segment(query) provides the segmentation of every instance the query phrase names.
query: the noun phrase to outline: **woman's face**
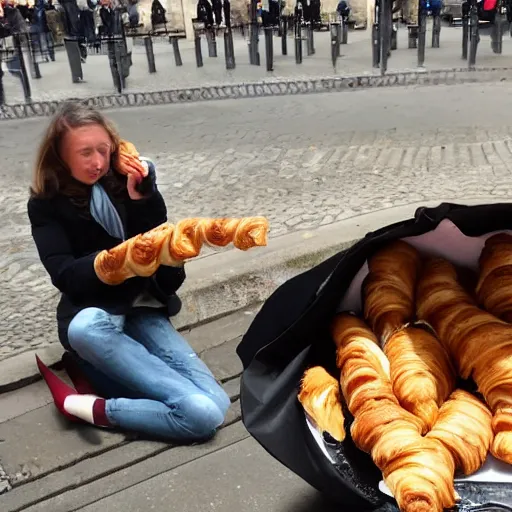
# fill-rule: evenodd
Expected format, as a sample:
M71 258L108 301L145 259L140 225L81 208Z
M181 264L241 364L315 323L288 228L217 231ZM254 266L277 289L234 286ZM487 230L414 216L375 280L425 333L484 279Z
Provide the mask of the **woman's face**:
M78 181L91 186L95 183L108 172L110 165L110 160L112 149L112 142L108 133L101 125L90 125L69 130L64 136L61 147L61 157L71 171L71 175Z

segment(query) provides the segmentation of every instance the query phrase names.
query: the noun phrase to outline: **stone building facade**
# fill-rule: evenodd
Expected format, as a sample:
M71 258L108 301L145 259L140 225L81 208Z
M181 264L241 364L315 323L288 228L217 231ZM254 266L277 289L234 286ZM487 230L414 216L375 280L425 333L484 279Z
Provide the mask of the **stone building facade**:
M186 32L187 38L193 39L192 19L196 17L197 0L160 0L167 12L167 18L171 28ZM366 28L370 29L373 22L375 0L347 0L351 10L351 18L355 23L356 28ZM233 23L248 22L248 0L231 0L231 12ZM418 0L403 0L402 14L406 23L417 23ZM149 27L151 23L151 6L152 0L139 0L139 10L142 23ZM339 0L321 0L321 6L322 14L327 18L335 15L337 5ZM292 12L295 6L295 0L287 0L287 5L285 11Z
M169 22L169 27L186 32L187 38L192 38L193 31L191 20L196 17L196 12L197 0L160 0L162 4L167 11L167 18ZM348 0L352 13L351 17L355 22L357 27L363 28L367 26L369 17L373 16L373 0ZM233 22L238 23L243 21L248 22L248 0L231 0L231 11ZM152 0L139 0L138 6L141 19L141 23L149 27L151 23L151 6ZM337 5L339 0L322 0L321 7L323 15L327 17L331 14L335 14ZM287 10L293 11L295 4L295 0L287 0Z

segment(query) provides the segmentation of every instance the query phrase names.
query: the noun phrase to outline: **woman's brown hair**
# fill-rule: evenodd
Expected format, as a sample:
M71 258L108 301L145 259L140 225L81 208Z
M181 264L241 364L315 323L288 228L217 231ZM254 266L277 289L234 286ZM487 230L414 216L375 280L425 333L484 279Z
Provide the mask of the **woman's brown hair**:
M115 161L120 139L118 132L112 123L100 112L94 108L79 102L65 102L55 114L48 127L39 148L36 161L32 184L30 191L33 197L42 198L50 198L60 193L70 196L78 200L89 193L85 187L72 178L70 170L63 161L60 156L61 143L65 134L70 130L90 125L101 125L108 133L112 143L113 162Z

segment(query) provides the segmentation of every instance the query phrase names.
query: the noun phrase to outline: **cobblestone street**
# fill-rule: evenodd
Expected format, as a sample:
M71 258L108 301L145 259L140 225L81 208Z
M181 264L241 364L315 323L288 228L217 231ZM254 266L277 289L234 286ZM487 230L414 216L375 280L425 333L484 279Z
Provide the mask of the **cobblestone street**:
M310 229L361 214L429 199L458 200L479 196L498 196L508 200L512 195L512 129L508 128L512 92L506 84L476 85L360 91L343 95L322 95L252 100L229 100L211 103L131 109L110 113L124 137L133 141L142 152L156 161L160 188L166 200L172 221L188 216L220 216L267 215L271 224L271 238L299 229ZM34 150L47 119L3 122L0 137L0 154L4 163L0 170L0 211L3 221L0 227L0 360L32 348L57 342L53 311L58 297L38 260L30 235L26 207Z

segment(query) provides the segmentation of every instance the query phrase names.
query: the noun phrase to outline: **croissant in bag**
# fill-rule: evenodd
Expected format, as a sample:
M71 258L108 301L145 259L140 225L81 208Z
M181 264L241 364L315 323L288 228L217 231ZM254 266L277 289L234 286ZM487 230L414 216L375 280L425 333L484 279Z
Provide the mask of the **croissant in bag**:
M494 510L489 503L499 502L512 507L512 395L512 306L512 265L512 204L498 204L471 206L444 203L435 208L419 208L413 218L370 232L351 247L284 283L267 299L236 350L244 367L241 379L242 418L247 429L268 453L320 491L342 505L340 510L428 512Z

